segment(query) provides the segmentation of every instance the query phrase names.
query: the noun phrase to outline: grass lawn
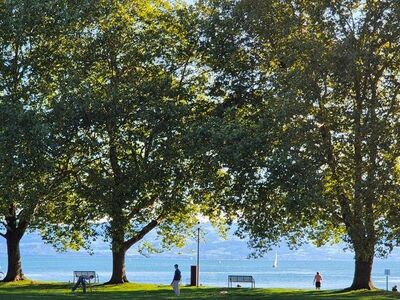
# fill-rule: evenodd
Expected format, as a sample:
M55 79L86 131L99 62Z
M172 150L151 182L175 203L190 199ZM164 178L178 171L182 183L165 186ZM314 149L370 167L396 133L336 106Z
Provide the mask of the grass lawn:
M87 299L106 300L129 299L133 300L138 299L156 300L161 299L176 299L172 293L171 287L149 284L139 284L131 283L122 285L108 286L99 285L94 287L91 293L88 289L88 294L82 294L82 290L78 289L76 293L70 293L71 284L63 283L51 283L26 281L19 283L0 283L0 300L46 300ZM400 294L387 293L383 291L361 291L353 292L331 291L298 290L290 289L263 289L235 288L231 289L223 288L202 288L182 287L180 299L200 299L220 300L224 299L231 300L256 300L260 299L271 300L275 300L294 299L298 300L307 299L364 299L400 299Z

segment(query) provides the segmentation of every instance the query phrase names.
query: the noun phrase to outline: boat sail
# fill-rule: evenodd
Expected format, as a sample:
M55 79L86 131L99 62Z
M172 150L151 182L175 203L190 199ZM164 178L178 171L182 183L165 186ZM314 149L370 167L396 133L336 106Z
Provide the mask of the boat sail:
M276 251L275 255L275 259L272 266L273 268L277 268L278 264L278 256Z

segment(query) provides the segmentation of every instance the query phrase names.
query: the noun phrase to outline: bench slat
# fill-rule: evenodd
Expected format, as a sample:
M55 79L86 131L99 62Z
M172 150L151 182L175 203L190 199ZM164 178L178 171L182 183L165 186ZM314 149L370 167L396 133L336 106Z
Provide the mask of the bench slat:
M95 276L96 274L96 272L94 271L73 271L74 276L78 277L81 276Z
M239 282L249 282L254 281L254 280L253 276L245 276L233 275L229 275L228 277L230 281Z

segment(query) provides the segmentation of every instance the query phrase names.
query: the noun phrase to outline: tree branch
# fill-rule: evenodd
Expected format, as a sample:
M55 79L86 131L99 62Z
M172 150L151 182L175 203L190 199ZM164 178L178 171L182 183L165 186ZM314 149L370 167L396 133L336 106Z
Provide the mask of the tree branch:
M127 215L128 220L131 220L134 216L140 212L140 210L147 208L153 204L154 204L157 199L157 196L152 197L152 198L145 202L140 203Z
M326 155L327 163L332 173L333 178L337 183L335 187L336 194L338 198L339 203L341 210L341 217L348 231L352 231L352 221L353 215L349 204L349 200L344 191L338 184L340 182L339 177L337 173L337 163L332 142L332 137L330 131L330 129L326 123L325 125L325 110L322 104L322 98L319 102L320 106L320 112L323 124L319 126L319 130L321 134Z
M154 130L152 130L143 148L144 153L143 154L143 161L146 166L148 159L151 149L153 143L154 135Z
M198 36L192 46L190 46L189 53L190 53L185 61L183 65L183 69L181 75L181 77L179 81L179 88L180 90L183 84L184 79L186 75L186 71L191 59L194 55L192 55L196 52L194 50L199 41L200 38ZM178 97L179 99L179 96Z
M133 245L139 241L148 233L153 229L158 226L163 218L162 216L159 216L157 219L153 220L146 225L146 226L142 228L142 230L138 232L135 236L124 242L124 246L125 250L127 250Z
M11 229L7 224L7 223L3 221L0 221L0 224L4 226L6 228L4 229L11 230Z

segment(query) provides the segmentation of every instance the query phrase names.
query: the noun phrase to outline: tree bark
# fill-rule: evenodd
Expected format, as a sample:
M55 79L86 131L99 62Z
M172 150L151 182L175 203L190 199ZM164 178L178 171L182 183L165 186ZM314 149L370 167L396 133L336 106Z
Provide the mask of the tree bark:
M366 289L370 290L375 288L371 279L372 268L373 262L373 258L372 258L368 260L357 260L356 258L355 265L355 271L354 275L353 282L349 289L352 290Z
M22 267L20 251L20 241L22 236L18 233L12 231L8 231L6 235L7 246L8 264L7 274L3 280L3 282L8 282L24 280L24 276L22 271Z
M110 228L112 240L112 252L113 260L112 275L110 279L106 284L119 284L129 282L126 275L125 257L126 255L127 249L124 244L124 223L121 217L114 217L110 224L111 228Z
M371 278L372 269L374 257L375 242L367 237L359 235L358 237L353 237L352 241L354 247L355 255L355 270L352 285L347 289L352 290L366 289L368 290L375 289L374 285Z
M120 249L113 249L112 253L113 257L113 269L111 279L106 283L109 284L119 284L129 282L126 275L125 259L126 253L125 249L121 249L121 247L118 248Z

